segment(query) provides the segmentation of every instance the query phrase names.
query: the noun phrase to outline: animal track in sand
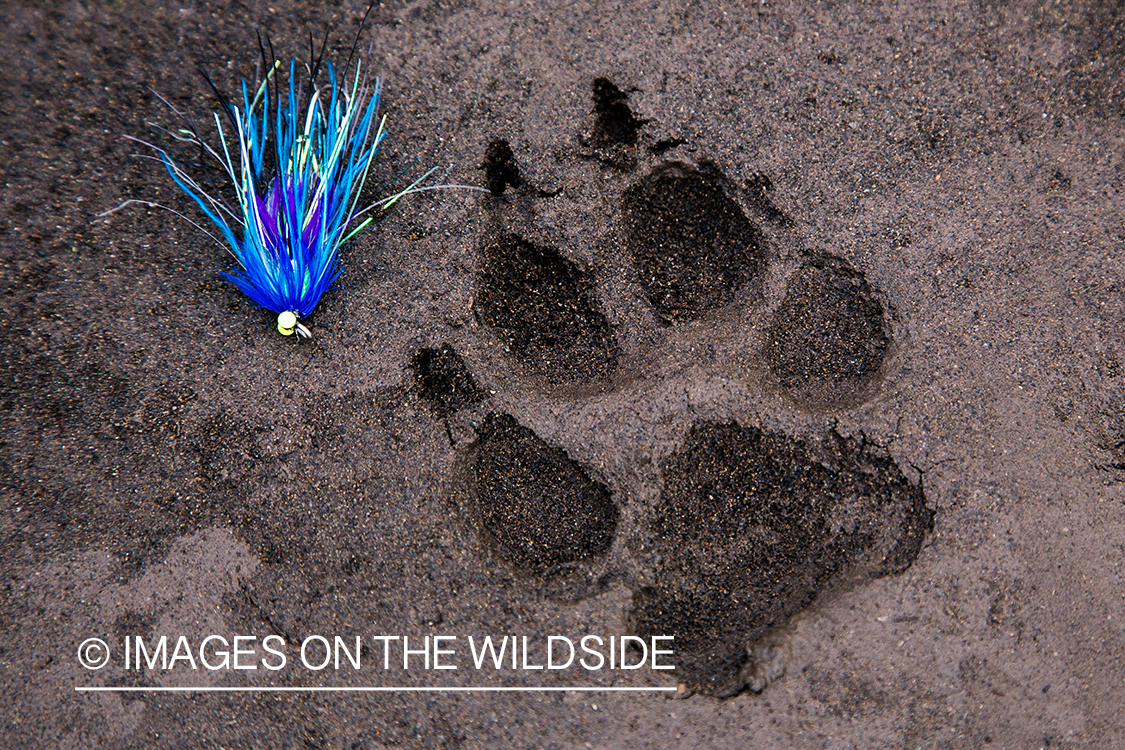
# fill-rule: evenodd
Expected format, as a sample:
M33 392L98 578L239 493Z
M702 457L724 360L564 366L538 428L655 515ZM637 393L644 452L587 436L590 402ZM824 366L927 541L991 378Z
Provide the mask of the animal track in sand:
M625 619L634 634L675 636L677 677L694 689L724 697L759 683L752 645L826 592L868 578L901 572L915 560L933 520L921 486L910 482L886 450L861 437L843 437L828 425L800 437L728 419L695 421L686 434L677 434L670 413L665 437L679 445L660 461L658 501L626 514L627 494L508 414L488 413L459 463L470 502L462 506L491 553L518 572L549 579L556 570L601 560L623 568L609 572L634 589ZM683 328L686 336L705 336L714 312L735 302L745 311L735 325L765 331L759 355L764 369L796 406L816 412L851 408L870 396L893 342L881 293L844 259L825 255L808 256L790 277L774 311L761 304L769 257L766 235L750 218L761 197L741 194L717 165L673 160L658 164L620 192L620 240L638 287L654 314L646 323ZM615 329L604 314L594 271L567 258L562 251L508 231L482 243L473 304L479 322L494 333L545 397L565 401L579 397L564 386L596 380L608 384L597 398L618 399L638 383L610 381L619 366L622 326L647 324L634 318ZM604 117L606 81L598 79L596 117ZM619 535L637 555L608 555ZM770 202L764 220L794 222ZM596 589L569 591L569 598L580 598ZM634 149L635 136L615 146ZM653 350L649 360L672 355ZM612 103L627 108L623 94Z

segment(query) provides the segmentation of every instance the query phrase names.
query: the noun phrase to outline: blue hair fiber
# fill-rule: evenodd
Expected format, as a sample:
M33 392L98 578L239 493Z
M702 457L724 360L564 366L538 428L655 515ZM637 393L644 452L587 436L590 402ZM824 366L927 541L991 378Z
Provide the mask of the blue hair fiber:
M133 202L171 210L228 248L238 266L219 275L233 283L255 303L278 314L278 331L310 338L312 333L299 320L310 315L341 274L339 248L374 220L367 214L376 207L386 209L409 193L447 188L484 189L465 185L418 186L438 170L435 166L398 192L361 208L358 202L372 162L386 134L385 119L377 115L383 80L370 81L357 61L350 80L339 78L330 61L325 61L327 85L316 84L328 35L309 67L290 61L287 88L277 85L282 64L258 42L266 73L252 89L243 79L240 104L232 104L205 74L230 124L229 135L219 112L213 114L218 146L211 145L195 122L156 94L185 124L180 130L163 132L218 163L235 196L234 203L205 190L166 149L135 138L129 138L154 150L178 187L190 196L219 231L222 240L178 212L146 201L127 201L103 216ZM350 68L367 18L374 6L372 2L362 20L345 67ZM308 93L298 69L302 68L307 72ZM316 52L310 36L310 53Z
M309 315L340 275L339 247L372 221L371 217L358 221L375 205L387 207L418 184L370 206L359 207L359 197L373 159L386 133L385 120L377 117L381 80L367 81L358 62L350 82L338 79L331 62L326 63L328 86L318 88L313 79L319 64L309 73L311 92L304 98L296 61L289 64L287 94L273 81L282 64L276 60L254 92L243 79L241 103L236 106L218 94L232 131L229 138L219 112L213 114L219 146L211 146L194 126L168 133L175 139L196 146L219 163L234 192L237 206L204 190L165 149L144 143L154 149L177 185L193 199L218 230L239 267L219 274L234 284L255 303L278 314L278 330L284 334L312 335L298 320Z

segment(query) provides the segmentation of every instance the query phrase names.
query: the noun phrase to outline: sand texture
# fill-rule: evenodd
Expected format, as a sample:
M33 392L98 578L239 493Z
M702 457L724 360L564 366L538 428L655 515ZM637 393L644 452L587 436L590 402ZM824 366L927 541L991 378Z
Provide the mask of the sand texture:
M232 267L229 253L162 205L206 227L206 219L136 137L171 149L192 169L199 157L173 140L179 110L207 127L219 105L199 69L230 95L255 74L261 37L281 59L309 60L309 34L343 67L367 6L357 2L3 2L0 30L0 748L492 748L964 749L1125 747L1125 8L1119 3L630 3L390 2L373 7L356 53L385 81L382 104L390 131L363 192L366 201L390 194L435 164L457 188L406 195L342 249L343 275L307 320L313 339L279 336L275 320L216 274ZM674 670L500 669L384 669L381 654L358 669L167 670L83 669L75 654L86 638L203 638L280 636L293 650L309 635L437 637L528 636L675 636ZM675 692L77 693L77 687L665 687Z

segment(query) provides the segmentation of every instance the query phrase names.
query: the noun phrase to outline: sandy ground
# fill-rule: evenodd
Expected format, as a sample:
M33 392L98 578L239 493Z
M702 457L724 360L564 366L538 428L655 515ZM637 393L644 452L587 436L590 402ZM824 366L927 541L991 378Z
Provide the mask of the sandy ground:
M521 181L498 196L454 190L410 196L344 250L345 274L308 321L315 339L298 344L223 280L224 252L176 216L137 203L99 217L128 199L155 201L200 218L192 203L122 135L154 138L175 119L147 87L201 118L216 109L197 64L228 92L256 66L256 28L268 32L278 56L306 58L310 29L344 59L365 7L357 3L4 3L0 61L3 293L0 459L0 746L14 748L698 748L1125 748L1125 506L1125 340L1125 13L1119 3L748 4L392 3L376 6L363 39L369 65L387 78L383 107L391 127L373 187L411 165L455 164L446 180L481 186L502 172L477 170L495 139L507 140ZM471 669L465 639L528 635L536 662L547 636L657 634L677 637L676 671ZM284 637L290 661L283 670L124 669L124 638ZM458 670L386 669L369 639L362 668L303 669L296 648L306 636L456 635ZM679 687L676 693L76 693L75 687L306 686ZM91 672L75 656L92 636L111 644L111 664Z

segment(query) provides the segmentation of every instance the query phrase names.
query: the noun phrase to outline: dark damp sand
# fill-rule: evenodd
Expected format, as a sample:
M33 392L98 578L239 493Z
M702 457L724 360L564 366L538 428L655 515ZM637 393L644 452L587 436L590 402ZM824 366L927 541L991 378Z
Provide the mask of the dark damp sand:
M497 173L477 171L495 139L507 140L521 179L498 197L455 190L411 196L345 250L346 274L308 321L316 338L299 346L214 273L228 262L221 249L173 215L137 204L97 217L133 197L199 215L123 134L154 139L175 120L147 87L200 118L215 109L196 64L227 91L253 70L260 27L281 56L306 55L308 30L328 37L338 63L344 60L363 9L361 5L6 3L1 45L3 296L0 492L0 747L929 748L1124 747L1125 559L1122 266L1125 255L1125 14L1113 5L627 5L590 8L425 3L376 7L362 44L373 71L384 73L391 134L369 192L409 165L456 164L447 181L496 185ZM294 650L306 635L459 635L516 635L619 636L673 611L688 648L680 673L487 670L385 672L373 657L363 669L146 673L82 670L75 653L86 637L281 635ZM676 686L689 685L682 696L598 693L289 695L75 694L76 685ZM822 549L831 531L855 551L815 569L806 557L773 578L777 599L731 604L743 580L762 581L753 549ZM738 480L748 445L771 446L782 466L818 481ZM920 550L910 544L929 516L879 514L882 486L936 511ZM648 203L671 170L698 190ZM758 249L739 262L721 238L753 235ZM697 441L733 434L726 465ZM831 514L808 510L828 495L799 487L836 487ZM698 482L733 476L715 503ZM489 256L506 245L540 255ZM486 424L497 438L472 446Z

